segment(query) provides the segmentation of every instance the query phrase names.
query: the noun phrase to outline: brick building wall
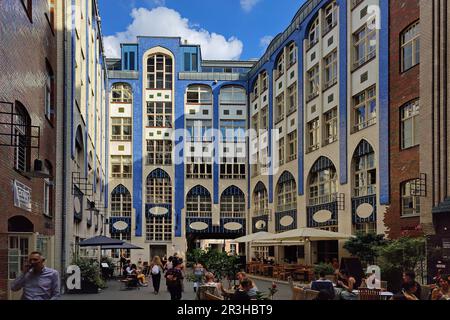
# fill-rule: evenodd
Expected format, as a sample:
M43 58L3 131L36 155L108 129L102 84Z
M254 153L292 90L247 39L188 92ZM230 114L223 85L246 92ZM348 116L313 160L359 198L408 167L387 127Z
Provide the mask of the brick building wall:
M411 217L407 218L401 217L402 203L402 194L401 185L405 182L419 177L419 146L414 147L402 150L401 141L401 108L407 103L413 100L420 98L420 65L417 65L402 73L401 66L401 38L402 32L412 24L419 20L420 13L419 0L398 0L390 2L390 124L390 172L391 194L391 204L386 213L385 217L385 221L388 231L389 238L396 238L404 234L412 235L417 234L416 229L420 223L420 217Z
M45 116L45 88L47 76L47 63L51 68L56 78L56 32L52 29L47 0L33 0L29 16L22 1L5 0L0 2L0 100L13 103L19 101L26 108L31 120L31 125L40 127L40 144L39 155L36 149L31 149L29 165L33 168L34 159L47 160L52 164L54 170L56 166L55 149L56 125L56 112L51 123ZM5 299L7 295L8 261L8 219L14 216L21 216L31 221L34 227L34 233L44 236L54 236L54 222L52 218L48 218L43 215L44 187L44 180L35 178L29 179L14 169L14 147L0 146L0 278L0 299ZM14 206L13 187L14 179L31 188L32 212L27 211ZM10 141L10 136L0 136L1 143L6 143ZM0 104L1 111L9 111L9 104ZM10 132L10 127L2 125L0 132ZM31 246L28 251L36 249ZM58 79L54 78L55 84ZM51 265L52 261L46 263Z

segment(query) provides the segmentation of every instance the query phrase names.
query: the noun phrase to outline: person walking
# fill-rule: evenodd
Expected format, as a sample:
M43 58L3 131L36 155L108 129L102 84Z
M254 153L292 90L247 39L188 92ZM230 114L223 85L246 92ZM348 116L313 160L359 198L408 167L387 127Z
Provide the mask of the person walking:
M153 287L154 287L154 294L156 295L158 294L160 289L161 275L163 273L163 269L164 269L162 264L161 259L159 256L155 256L150 267L151 274Z
M16 292L23 289L22 300L57 300L60 296L60 279L59 272L44 265L45 259L41 253L36 251L31 253L28 259L28 263L24 264L21 275L12 283L11 288L12 292Z
M165 275L167 287L169 292L171 296L171 300L181 300L182 296L183 275L181 270L182 266L182 262L178 259L174 258L172 262L173 266L172 268L167 271Z

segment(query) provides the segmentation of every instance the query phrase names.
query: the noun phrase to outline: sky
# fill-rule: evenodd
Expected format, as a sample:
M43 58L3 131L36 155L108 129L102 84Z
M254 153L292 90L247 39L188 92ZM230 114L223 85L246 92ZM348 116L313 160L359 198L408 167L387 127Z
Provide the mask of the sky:
M261 57L271 40L288 26L297 11L306 0L98 0L100 12L102 19L102 29L105 40L105 51L107 57L118 57L120 53L120 43L127 42L135 42L136 36L178 36L192 44L201 44L203 59L234 60L239 59L243 60L256 59Z

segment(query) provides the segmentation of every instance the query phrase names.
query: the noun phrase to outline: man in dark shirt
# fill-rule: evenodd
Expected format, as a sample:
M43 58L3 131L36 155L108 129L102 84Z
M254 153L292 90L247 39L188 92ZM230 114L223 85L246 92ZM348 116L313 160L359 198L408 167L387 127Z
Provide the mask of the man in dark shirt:
M172 268L167 271L165 276L166 280L166 284L171 296L171 300L181 300L182 296L183 279L184 279L181 269L182 267L182 260L177 259L173 259L172 264L173 262L173 268Z
M325 276L326 278L325 272L320 272L320 279L312 282L311 287L312 290L319 291L319 292L323 291L327 292L330 300L334 299L335 295L334 287L332 281L326 279Z
M422 291L421 287L419 283L415 281L416 276L415 272L411 271L408 271L403 273L402 285L402 289L406 288L405 287L405 284L409 283L413 283L415 284L417 288L415 294L415 295L420 301Z
M236 301L247 301L251 300L251 298L248 293L252 286L252 281L247 278L246 278L242 280L240 284L240 288L235 292L231 300Z

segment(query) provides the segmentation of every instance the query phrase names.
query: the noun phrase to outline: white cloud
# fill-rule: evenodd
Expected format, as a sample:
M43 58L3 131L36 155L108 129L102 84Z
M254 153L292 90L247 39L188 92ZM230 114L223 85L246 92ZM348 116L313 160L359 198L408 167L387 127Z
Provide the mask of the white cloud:
M269 45L273 39L275 37L268 35L265 36L260 39L260 47L264 49L265 50Z
M210 32L197 26L191 25L188 19L184 18L175 10L164 7L159 7L151 10L144 8L136 8L131 11L132 22L125 31L116 33L115 35L105 37L105 53L107 57L120 57L120 43L131 42L135 42L137 36L168 36L179 37L191 44L197 44L201 45L203 58L207 59L228 60L235 60L239 58L243 50L243 43L235 37L231 37L227 39L222 35Z
M240 4L243 10L247 12L250 12L256 4L260 2L262 0L240 0Z

